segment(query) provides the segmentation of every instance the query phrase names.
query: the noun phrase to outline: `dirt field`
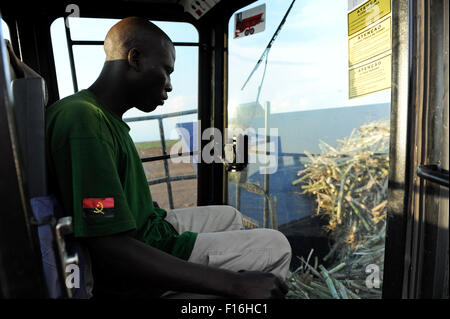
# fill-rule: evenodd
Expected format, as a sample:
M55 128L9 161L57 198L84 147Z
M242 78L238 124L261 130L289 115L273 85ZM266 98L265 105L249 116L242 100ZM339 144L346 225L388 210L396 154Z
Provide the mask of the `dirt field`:
M174 208L191 207L196 205L197 201L197 179L190 179L181 181L171 182ZM150 188L153 200L157 202L161 208L168 210L170 209L167 187L167 183L163 183L159 184L153 185ZM144 168L147 178L149 181L166 177L165 176L164 161L158 161L154 162L143 163ZM194 166L190 163L173 163L169 158L168 160L169 172L170 176L191 175L196 173ZM162 155L162 151L160 147L151 147L147 148L138 148L138 151L141 158L145 157Z

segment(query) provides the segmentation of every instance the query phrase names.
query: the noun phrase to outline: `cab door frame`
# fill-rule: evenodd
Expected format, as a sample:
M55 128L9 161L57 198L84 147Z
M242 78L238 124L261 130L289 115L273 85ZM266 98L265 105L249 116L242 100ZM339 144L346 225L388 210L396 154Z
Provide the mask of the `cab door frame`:
M393 5L393 53L391 119L390 165L386 238L383 289L383 298L448 298L448 135L444 134L446 125L448 130L448 1L412 0L394 0ZM441 180L447 179L441 186L420 177L421 168L436 159L440 160L446 169L434 170L435 177L440 174ZM439 128L438 122L444 126Z

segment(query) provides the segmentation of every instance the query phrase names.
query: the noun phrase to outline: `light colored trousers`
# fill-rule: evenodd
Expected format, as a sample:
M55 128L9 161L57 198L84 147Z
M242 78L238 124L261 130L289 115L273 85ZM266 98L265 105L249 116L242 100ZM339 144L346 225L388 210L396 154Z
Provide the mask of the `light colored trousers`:
M232 206L205 206L175 209L168 212L166 219L180 233L187 231L197 232L198 236L188 261L205 265L236 271L242 270L271 272L284 281L287 276L292 255L290 243L281 232L270 229L256 229L244 230L241 213Z

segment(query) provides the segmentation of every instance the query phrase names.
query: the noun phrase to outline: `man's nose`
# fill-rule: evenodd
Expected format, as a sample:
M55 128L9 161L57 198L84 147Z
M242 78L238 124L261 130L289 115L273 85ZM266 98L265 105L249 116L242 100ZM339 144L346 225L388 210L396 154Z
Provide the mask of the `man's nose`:
M165 91L167 92L171 92L173 88L172 87L170 80L165 87Z

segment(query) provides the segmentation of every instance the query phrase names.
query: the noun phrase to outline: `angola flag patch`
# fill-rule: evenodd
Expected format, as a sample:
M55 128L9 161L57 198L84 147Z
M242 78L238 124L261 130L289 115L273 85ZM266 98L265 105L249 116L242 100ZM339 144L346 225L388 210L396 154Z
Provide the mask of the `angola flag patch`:
M101 217L114 217L114 198L83 198L83 211L85 217L92 217L96 218Z

